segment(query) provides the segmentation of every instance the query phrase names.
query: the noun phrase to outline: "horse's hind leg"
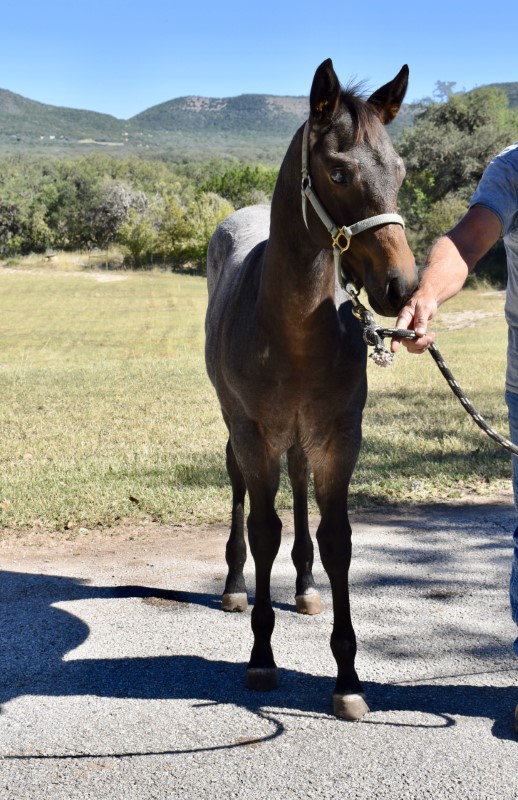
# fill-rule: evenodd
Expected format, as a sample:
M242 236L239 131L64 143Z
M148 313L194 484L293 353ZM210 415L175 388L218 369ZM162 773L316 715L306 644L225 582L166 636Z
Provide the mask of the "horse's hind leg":
M243 570L247 555L244 533L244 504L246 492L245 482L236 460L230 440L227 444L226 457L227 470L230 478L232 489L232 518L230 535L226 547L226 559L228 567L228 572L224 592L222 598L222 610L227 611L243 612L247 609L247 593Z
M274 627L275 617L271 601L270 588L271 570L280 545L282 524L274 509L274 501L278 485L280 464L269 464L268 474L250 476L247 480L250 500L250 513L248 519L248 533L250 548L255 562L256 582L255 600L251 619L254 642L248 667L246 681L248 688L263 691L274 689L278 684L277 671L271 645L271 638Z
M249 689L264 691L276 688L278 680L271 642L275 621L275 616L271 601L270 584L272 567L280 545L282 524L275 510L275 499L280 479L280 458L272 453L263 439L256 423L245 417L236 422L232 431L232 446L246 483L250 505L250 512L247 520L249 547L255 563L255 599L251 617L251 623L254 640L246 675L246 684Z
M314 550L308 527L308 511L307 490L309 475L309 468L306 456L300 445L296 443L287 452L288 466L288 472L293 492L295 539L291 555L297 573L296 584L296 606L299 613L313 615L322 612L323 606L320 596L316 588L312 572Z

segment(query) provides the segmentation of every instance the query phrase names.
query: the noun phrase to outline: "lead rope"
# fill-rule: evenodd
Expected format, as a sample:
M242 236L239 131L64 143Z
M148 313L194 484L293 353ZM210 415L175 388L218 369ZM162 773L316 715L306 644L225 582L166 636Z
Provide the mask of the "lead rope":
M351 299L354 316L359 320L363 330L363 337L366 343L374 348L373 352L369 356L378 366L387 367L392 364L394 356L384 345L384 338L413 339L419 338L415 332L411 330L384 327L377 324L373 315L360 301L358 293L352 284L347 284L345 288ZM518 456L518 447L494 430L483 417L479 414L454 377L435 344L431 343L428 348L431 355L454 394L477 425L492 439L511 454Z

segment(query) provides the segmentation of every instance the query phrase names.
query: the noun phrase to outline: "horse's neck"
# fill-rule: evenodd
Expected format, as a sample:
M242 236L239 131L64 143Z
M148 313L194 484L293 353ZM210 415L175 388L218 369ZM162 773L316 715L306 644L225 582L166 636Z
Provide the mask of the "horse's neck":
M301 176L301 135L296 135L282 164L272 202L270 234L264 257L261 284L261 300L282 310L285 316L290 310L295 322L299 323L305 315L311 315L318 306L327 299L334 297L335 287L334 267L331 251L321 249L312 239L303 220L300 186Z

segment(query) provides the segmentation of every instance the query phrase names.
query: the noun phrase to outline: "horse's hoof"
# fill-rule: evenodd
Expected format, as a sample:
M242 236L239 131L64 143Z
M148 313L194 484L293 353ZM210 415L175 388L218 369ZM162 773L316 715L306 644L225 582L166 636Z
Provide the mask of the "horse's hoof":
M333 694L333 711L336 716L343 719L354 721L361 719L364 715L370 711L363 694Z
M223 611L228 612L245 612L248 606L247 595L246 593L225 593L222 597L221 606Z
M317 592L312 594L298 595L295 598L297 611L299 614L314 615L320 614L325 609L320 596Z
M248 668L246 674L246 688L257 691L270 691L275 689L279 686L277 667L272 668Z

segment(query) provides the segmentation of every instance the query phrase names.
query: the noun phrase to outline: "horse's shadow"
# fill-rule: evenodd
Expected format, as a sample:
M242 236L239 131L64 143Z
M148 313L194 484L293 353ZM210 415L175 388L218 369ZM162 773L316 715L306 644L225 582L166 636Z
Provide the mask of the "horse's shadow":
M1 641L0 706L21 695L49 696L93 695L110 698L192 700L201 703L233 704L264 716L262 709L279 707L285 715L321 714L331 716L331 698L334 682L331 677L316 676L293 670L279 669L280 689L267 693L247 691L244 685L245 664L216 660L190 655L65 660L64 655L85 641L90 632L88 625L77 617L53 605L59 602L88 599L153 598L153 602L196 605L217 609L220 599L218 595L178 591L139 586L103 587L93 586L71 577L6 572L0 572L0 619ZM492 734L499 739L514 739L511 711L516 700L516 688L448 684L422 683L417 685L365 682L371 711L415 712L433 715L437 723L421 723L391 715L389 719L374 715L365 718L365 723L419 727L451 727L456 716L485 717L493 720ZM277 720L276 735L284 728Z

